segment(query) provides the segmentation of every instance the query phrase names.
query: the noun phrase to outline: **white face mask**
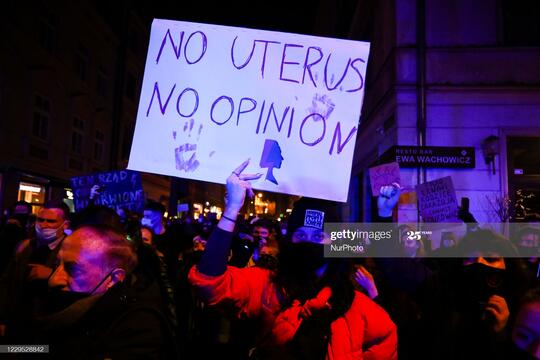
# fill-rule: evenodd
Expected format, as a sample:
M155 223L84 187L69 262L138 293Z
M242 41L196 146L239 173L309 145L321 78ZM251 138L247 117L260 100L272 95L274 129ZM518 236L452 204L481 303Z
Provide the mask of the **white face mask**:
M57 238L57 234L59 229L63 226L65 222L63 222L59 227L55 228L43 228L38 224L35 225L36 234L38 239L47 242L51 242L55 239Z

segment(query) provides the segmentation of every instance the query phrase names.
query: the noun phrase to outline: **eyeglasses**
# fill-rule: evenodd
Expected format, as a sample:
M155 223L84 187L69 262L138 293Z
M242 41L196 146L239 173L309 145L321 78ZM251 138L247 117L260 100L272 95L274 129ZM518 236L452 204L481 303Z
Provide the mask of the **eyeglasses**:
M52 219L48 219L37 217L36 220L36 222L41 223L46 222L50 224L53 224L57 222L59 220Z

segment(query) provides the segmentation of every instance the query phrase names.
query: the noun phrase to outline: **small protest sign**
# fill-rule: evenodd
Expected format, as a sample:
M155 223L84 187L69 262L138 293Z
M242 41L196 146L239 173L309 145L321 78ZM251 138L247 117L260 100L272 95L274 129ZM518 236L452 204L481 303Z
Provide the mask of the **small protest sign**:
M379 196L380 187L390 185L393 183L401 184L399 164L395 162L391 163L383 164L369 169L369 173L372 192L374 196Z
M458 204L452 180L450 176L449 176L421 184L416 186L416 190L420 214L424 222L446 222L448 223L459 222L457 215L458 213Z
M74 195L74 203L76 211L80 211L89 204L91 190L94 185L98 185L100 194L94 200L94 204L107 206L116 210L121 208L125 208L131 211L142 213L144 205L144 194L141 180L140 173L128 170L115 171L96 173L71 178L71 184Z

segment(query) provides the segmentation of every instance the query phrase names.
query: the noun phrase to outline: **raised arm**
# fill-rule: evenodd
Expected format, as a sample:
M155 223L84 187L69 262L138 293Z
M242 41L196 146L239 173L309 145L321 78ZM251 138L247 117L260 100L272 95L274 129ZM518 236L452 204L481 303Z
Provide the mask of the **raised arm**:
M249 164L249 158L235 169L227 179L226 186L225 205L225 209L216 229L213 231L208 240L205 251L196 269L204 275L213 276L218 276L224 273L226 269L228 257L230 250L233 232L238 214L244 203L245 197L247 191L248 196L253 197L253 189L252 191L250 180L258 179L263 174L241 174Z

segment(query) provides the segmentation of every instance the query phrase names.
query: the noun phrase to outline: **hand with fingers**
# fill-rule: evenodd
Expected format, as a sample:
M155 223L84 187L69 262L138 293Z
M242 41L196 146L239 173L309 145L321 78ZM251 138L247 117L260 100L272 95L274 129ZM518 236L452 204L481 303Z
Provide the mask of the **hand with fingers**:
M397 183L393 183L387 186L382 186L380 189L380 194L378 198L378 210L379 216L384 217L389 217L392 215L392 211L398 202L401 192L401 186Z
M246 192L251 199L254 195L251 185L250 180L255 180L260 178L263 174L244 174L242 173L249 164L250 160L248 159L235 169L227 179L226 186L225 209L221 218L227 221L219 221L221 222L217 225L224 230L228 231L232 231L238 213L241 209L245 200Z
M485 307L485 319L492 324L492 330L495 332L501 332L506 326L508 322L510 314L508 306L506 301L503 297L496 295L492 295L488 300Z
M366 291L368 296L372 299L376 298L378 295L378 290L376 286L375 281L371 273L364 267L360 266L356 272L354 276L357 283Z

